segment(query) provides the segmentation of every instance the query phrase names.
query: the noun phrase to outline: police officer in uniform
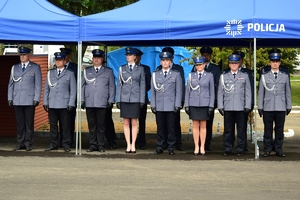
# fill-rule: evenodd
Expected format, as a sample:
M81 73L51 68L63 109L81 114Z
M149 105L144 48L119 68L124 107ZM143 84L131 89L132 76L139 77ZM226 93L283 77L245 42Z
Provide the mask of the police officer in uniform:
M273 123L275 124L274 130L275 134L275 139L274 146L277 156L281 157L285 157L282 148L284 136L284 128L285 118L291 111L292 106L291 97L291 90L289 82L289 75L285 72L280 70L280 60L281 56L280 53L272 53L269 55L271 71L265 72L261 75L258 94L258 111L261 118L263 115L264 129L264 152L263 156L266 157L270 156L270 153L272 149L272 145Z
M17 138L18 146L13 150L18 150L25 149L28 151L32 151L32 146L34 139L34 121L35 107L38 106L40 99L42 83L42 78L40 66L34 63L29 60L30 56L31 49L26 47L19 47L20 60L21 62L12 66L8 87L8 104L10 107L14 107L17 125Z
M251 87L249 78L247 74L238 70L239 66L240 56L235 54L229 55L229 66L231 70L227 73L223 73L220 77L218 91L218 108L221 115L224 116L224 132L223 137L224 155L226 156L230 154L232 150L233 146L233 136L232 136L235 125L237 125L237 145L236 150L237 156L241 156L243 154L245 143L245 128L246 130L245 120L246 114L250 113L251 107Z
M144 150L146 145L146 133L145 135L146 125L147 107L147 103L149 102L148 97L148 91L150 90L151 86L151 76L150 67L146 65L140 63L141 59L141 57L143 54L142 50L136 49L138 53L136 56L136 64L141 66L144 67L145 77L146 88L145 99L145 106L142 107L140 111L139 126L139 132L137 138L137 146L142 150Z
M179 72L181 77L182 83L182 94L181 107L179 108L182 108L184 104L184 98L185 84L184 79L185 79L183 67L177 64L173 63L174 55L175 52L173 48L171 47L166 47L162 49L162 52L168 52L172 54L171 63L171 64L170 68ZM176 141L175 146L176 150L183 151L182 142L182 135L180 121L180 112L176 112L175 115L175 122L174 120L175 126L175 133ZM160 70L162 69L162 65L161 65L157 67L156 70ZM166 146L167 140L164 143L166 148ZM166 137L168 135L167 131L166 133Z
M221 72L219 67L211 62L211 56L213 52L213 50L209 47L205 46L200 49L201 56L203 56L206 58L207 62L206 66L205 67L205 71L208 72L212 73L214 78L215 92L215 98L214 105L214 109L217 108L217 96L219 81L220 76ZM215 115L213 111L210 116L209 114L209 120L207 120L206 127L206 133L205 150L208 151L212 151L211 143L213 128L214 115ZM193 67L192 72L196 71L195 67Z
M50 137L51 141L50 146L45 151L57 150L59 145L58 124L59 119L62 126L62 145L65 151L68 152L70 151L71 140L70 127L70 114L75 108L76 93L77 91L76 86L76 82L74 72L65 68L64 66L66 62L66 54L63 52L55 52L55 60L56 67L48 71L44 89L44 97L43 106L48 115L50 123Z
M78 67L77 63L71 62L71 54L72 50L69 48L60 48L61 53L62 52L65 52L67 56L66 57L66 61L65 68L70 70L74 72L75 78L77 82ZM75 109L70 112L70 125L71 143L71 148L75 148L75 133L74 135L75 129L76 111L76 109ZM62 143L62 130L61 132L62 126L60 126L60 147ZM77 101L75 101L75 106L77 103Z
M83 70L82 85L82 97L81 108L84 109L86 108L86 112L88 124L90 135L89 148L86 152L92 152L99 149L99 152L105 152L104 146L105 140L106 122L105 118L106 118L107 107L111 108L114 102L115 90L115 84L114 77L112 69L107 67L103 66L104 55L105 55L103 51L99 49L92 50L93 56L93 66L87 67Z
M182 80L180 72L171 67L172 62L173 54L166 52L160 52L159 56L161 60L161 64L162 68L157 70L152 74L151 85L151 99L150 104L152 112L156 114L157 134L157 146L155 154L159 154L163 153L164 147L164 141L167 141L167 147L170 155L174 155L174 151L176 140L175 132L176 126L174 123L177 113L180 112L182 101L182 93L184 93L182 85Z

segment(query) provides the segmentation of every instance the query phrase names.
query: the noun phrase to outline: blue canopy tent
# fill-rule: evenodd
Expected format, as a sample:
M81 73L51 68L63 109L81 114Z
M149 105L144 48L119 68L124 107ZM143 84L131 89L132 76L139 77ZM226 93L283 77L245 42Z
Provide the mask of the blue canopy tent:
M0 42L6 42L13 41L33 43L33 42L37 41L45 43L57 43L66 42L78 43L79 39L79 17L65 11L57 7L45 0L0 0Z

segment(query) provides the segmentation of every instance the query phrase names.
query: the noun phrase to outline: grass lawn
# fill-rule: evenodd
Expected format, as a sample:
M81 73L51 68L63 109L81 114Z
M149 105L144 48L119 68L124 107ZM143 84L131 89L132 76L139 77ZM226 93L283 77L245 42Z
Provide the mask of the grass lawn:
M293 81L291 82L292 90L291 89L292 96L292 105L295 106L300 106L300 81Z

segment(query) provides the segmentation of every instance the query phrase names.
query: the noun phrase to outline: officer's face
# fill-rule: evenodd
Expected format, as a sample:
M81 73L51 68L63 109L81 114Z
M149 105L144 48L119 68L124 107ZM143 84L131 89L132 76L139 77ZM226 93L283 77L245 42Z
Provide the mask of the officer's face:
M272 70L278 70L281 62L278 60L270 60L270 65Z
M29 54L21 54L20 57L20 61L23 63L25 63L29 61Z
M231 71L236 72L238 70L240 62L239 64L239 61L236 62L229 62L229 66L231 70Z
M101 66L103 63L103 57L93 57L92 62L93 60L93 65L97 67Z
M161 59L160 65L161 64L163 69L168 69L170 66L172 62L171 59L167 58L163 58L165 59Z
M135 62L136 58L136 55L132 54L126 54L126 59L128 63L132 63Z
M197 71L200 72L204 71L204 70L206 63L202 63L204 64L196 64L195 66Z
M64 68L65 63L66 65L66 60L64 59L56 59L55 62L56 67L59 69Z
M207 53L204 53L200 55L203 56L204 56L208 62L211 60L211 54Z

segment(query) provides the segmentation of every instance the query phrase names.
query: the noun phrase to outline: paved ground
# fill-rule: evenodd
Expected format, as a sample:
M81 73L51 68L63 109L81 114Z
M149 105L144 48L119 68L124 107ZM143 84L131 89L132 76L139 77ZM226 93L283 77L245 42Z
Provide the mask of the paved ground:
M295 136L285 139L284 146L285 158L280 158L273 155L267 158L254 159L254 146L249 142L251 151L239 158L234 154L227 157L222 155L222 135L214 134L212 145L214 150L203 156L193 156L193 143L190 135L184 134L184 147L185 151L177 152L173 157L165 153L161 155L154 155L155 145L155 134L147 134L147 150L137 150L137 154L125 154L125 140L121 136L117 141L118 148L114 150L108 150L104 153L97 152L89 153L85 151L88 146L88 135L83 133L83 148L82 155L75 155L74 149L69 153L65 153L62 149L51 152L44 152L49 143L49 137L39 137L41 133L36 133L34 148L32 152L20 151L16 152L12 150L16 145L16 137L0 137L0 199L108 199L225 199L299 199L300 193L299 187L300 183L299 169L300 165L300 148L299 119L298 114L290 114L287 119L287 128L295 129ZM221 117L216 114L216 121L222 121ZM264 149L261 141L259 142L260 149ZM184 116L182 120L187 120Z

